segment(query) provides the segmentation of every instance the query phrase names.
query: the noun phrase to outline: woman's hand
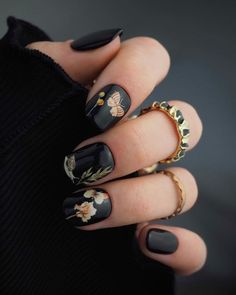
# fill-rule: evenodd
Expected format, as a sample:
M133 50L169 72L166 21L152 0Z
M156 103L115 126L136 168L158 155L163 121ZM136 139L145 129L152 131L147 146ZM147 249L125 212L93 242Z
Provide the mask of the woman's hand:
M79 190L65 200L64 205L66 219L77 227L86 230L92 230L138 223L136 237L144 254L171 267L181 274L190 274L200 269L204 264L206 257L206 247L202 239L196 234L186 229L148 223L150 221L171 215L176 210L178 199L178 192L175 184L170 177L159 173L127 179L117 179L167 158L175 151L178 139L175 126L167 115L159 111L153 111L132 120L128 120L128 116L141 104L152 91L164 78L169 70L170 62L169 55L163 46L156 40L146 37L137 37L121 43L119 34L109 43L92 50L75 50L71 48L71 40L64 42L40 42L29 44L28 48L40 50L57 61L73 79L84 85L90 85L96 78L96 82L90 89L86 110L86 114L102 133L79 144L73 152L65 158L65 169L68 175L75 184L81 184L87 187ZM191 132L189 142L189 151L197 144L201 136L202 130L202 125L198 115L192 106L183 101L177 100L168 103L180 109L184 117L189 123ZM183 185L186 195L186 201L183 208L182 213L190 209L196 201L198 191L194 177L186 169L176 167L167 169L176 175Z

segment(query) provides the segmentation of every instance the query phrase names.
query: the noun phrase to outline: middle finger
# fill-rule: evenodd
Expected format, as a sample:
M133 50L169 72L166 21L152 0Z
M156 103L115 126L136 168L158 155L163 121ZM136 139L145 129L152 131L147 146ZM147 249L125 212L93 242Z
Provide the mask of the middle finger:
M158 111L153 111L135 119L127 121L122 124L119 124L104 133L89 139L81 143L76 150L65 158L65 170L67 174L76 185L88 185L100 183L127 175L142 168L149 166L161 160L168 158L176 149L178 141L178 137L175 126L168 116L162 112ZM200 137L202 128L201 122L195 110L187 103L179 101L171 102L181 111L188 122L191 130L189 144L189 148L192 148L198 141Z

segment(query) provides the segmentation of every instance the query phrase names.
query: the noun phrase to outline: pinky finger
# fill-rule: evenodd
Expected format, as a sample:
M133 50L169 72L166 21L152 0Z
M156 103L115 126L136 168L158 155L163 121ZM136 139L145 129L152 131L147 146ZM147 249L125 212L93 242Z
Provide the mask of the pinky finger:
M206 246L204 242L197 234L185 229L181 228L152 224L142 224L138 226L136 234L141 251L148 257L152 259L160 262L174 269L178 274L185 275L189 275L201 269L204 264L206 260L207 252Z

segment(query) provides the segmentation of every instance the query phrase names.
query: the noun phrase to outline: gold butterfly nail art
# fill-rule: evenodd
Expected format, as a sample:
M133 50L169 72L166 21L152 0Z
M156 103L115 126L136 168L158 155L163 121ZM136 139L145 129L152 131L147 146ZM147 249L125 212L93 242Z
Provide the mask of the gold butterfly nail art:
M109 98L107 101L107 104L110 108L111 106L110 112L113 117L122 117L124 114L124 106L122 105L122 101L120 93L117 91L115 91Z

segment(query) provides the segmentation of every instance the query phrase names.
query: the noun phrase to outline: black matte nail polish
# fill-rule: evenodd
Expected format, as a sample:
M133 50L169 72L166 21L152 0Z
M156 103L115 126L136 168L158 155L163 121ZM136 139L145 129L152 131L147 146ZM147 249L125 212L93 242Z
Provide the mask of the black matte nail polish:
M111 213L112 208L111 201L108 194L105 190L98 188L91 189L75 192L72 197L68 198L64 201L63 207L65 216L65 219L69 221L72 225L77 226L81 226L96 223L103 220L107 218Z
M64 160L64 168L66 173L70 178L74 184L79 185L89 185L96 181L101 179L111 173L114 168L115 163L111 152L109 148L106 144L102 143L95 143L83 147L66 156Z
M79 38L79 39L72 42L71 45L72 49L80 51L82 51L99 48L109 43L113 40L118 36L121 36L123 33L123 29L119 28L115 28L115 29L104 30L92 33L83 37Z
M110 84L101 89L97 94L88 101L86 108L86 115L96 126L100 131L104 131L110 128L122 118L126 114L130 107L131 101L129 96L127 92L123 88L119 86L114 84Z
M178 241L175 235L172 233L168 231L161 229L152 229L148 231L146 238L146 246L149 251L160 254L171 254L175 252L177 250L178 246Z

